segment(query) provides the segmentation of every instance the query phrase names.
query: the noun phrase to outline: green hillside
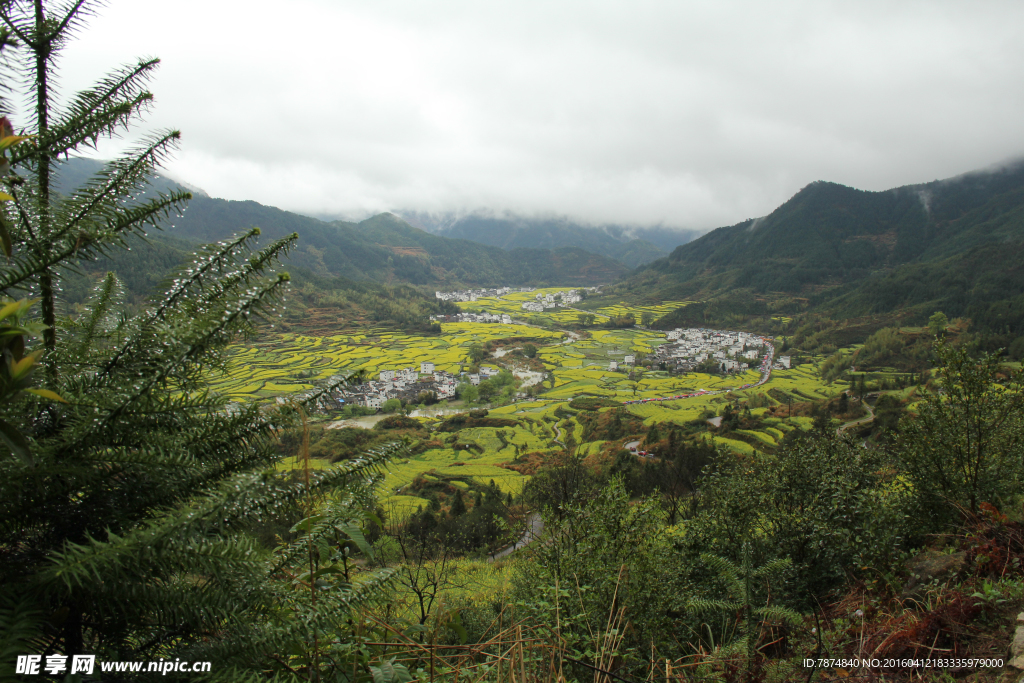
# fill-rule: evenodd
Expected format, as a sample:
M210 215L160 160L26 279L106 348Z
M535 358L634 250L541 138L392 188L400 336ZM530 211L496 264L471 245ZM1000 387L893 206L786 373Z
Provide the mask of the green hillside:
M542 284L595 285L610 282L629 271L625 266L611 259L576 248L504 250L464 240L436 236L415 228L392 214L381 214L357 223L339 221L327 223L250 201L230 201L199 196L193 199L186 213L170 232L177 236L203 241L220 240L245 226L258 225L271 240L296 231L300 236L300 245L289 259L322 275L340 275L354 280L399 281L420 285L441 286L537 285Z
M330 223L250 201L230 201L196 193L186 212L160 233L152 233L148 245L137 243L135 275L127 277L130 289L157 282L168 270L167 264L185 256L188 243L217 242L253 225L261 228L264 242L296 232L301 236L297 247L285 261L285 266L322 277L441 287L548 284L590 286L608 283L624 275L629 269L619 261L575 247L548 249L521 248L506 250L473 242L433 235L412 226L392 214L381 214L358 223L339 221ZM60 166L63 192L81 185L102 166L97 161L74 158ZM178 187L174 181L160 177L154 183L153 192ZM103 260L85 265L87 271L109 269L112 265Z
M1018 265L1024 243L1024 164L1015 164L990 172L976 172L950 179L871 193L827 182L812 183L767 216L718 229L641 268L617 287L617 291L652 294L665 298L693 298L762 301L762 308L774 300L798 298L815 310L840 318L883 314L921 319L940 308L951 316L967 316L989 329L1024 334L1024 281Z

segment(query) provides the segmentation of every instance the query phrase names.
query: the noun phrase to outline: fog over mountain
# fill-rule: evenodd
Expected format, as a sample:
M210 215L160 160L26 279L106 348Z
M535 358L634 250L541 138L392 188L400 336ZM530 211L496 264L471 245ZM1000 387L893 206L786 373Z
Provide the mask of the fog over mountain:
M294 31L289 20L269 21L281 8L264 0L179 1L169 13L164 4L110 0L100 17L63 55L61 87L70 94L117 65L146 54L160 56L163 65L151 87L157 99L148 126L183 130L182 148L167 170L221 198L259 201L295 212L360 220L387 210L466 215L483 210L529 217L561 216L581 225L638 225L704 231L767 214L810 182L822 179L872 191L949 176L1024 152L1024 89L1012 86L1024 80L1024 4L1017 2L841 3L800 0L782 3L562 2L490 3L328 0L294 0L286 17L316 18ZM99 147L101 159L136 139L129 138Z
M555 248L569 246L578 247L616 259L631 267L647 263L696 237L699 232L672 229L661 226L642 226L580 223L564 216L529 217L507 212L492 212L480 211L464 214L405 211L397 213L411 224L434 234L470 240L506 249L521 248Z

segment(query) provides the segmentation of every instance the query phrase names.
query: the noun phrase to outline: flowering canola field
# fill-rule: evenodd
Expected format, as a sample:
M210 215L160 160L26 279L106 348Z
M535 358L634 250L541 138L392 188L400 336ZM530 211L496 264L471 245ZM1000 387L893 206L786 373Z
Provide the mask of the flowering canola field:
M363 335L343 334L321 337L292 334L283 334L238 348L228 360L225 370L210 378L210 388L236 401L264 399L310 389L316 380L324 380L334 375L364 370L372 376L382 370L415 367L425 361L433 362L437 370L458 373L462 364L467 362L469 346L489 340L520 336L548 343L561 339L564 333L520 325L494 325L454 323L444 324L441 336L427 337L387 332Z
M223 372L211 379L211 388L236 401L264 400L311 388L315 382L342 373L364 370L371 376L384 369L418 367L422 361L432 361L437 369L457 373L468 363L469 346L515 336L534 340L540 347L537 357L547 371L540 400L515 403L490 410L490 416L517 420L516 426L465 428L454 434L437 433L445 445L390 464L381 487L382 502L396 514L405 515L428 502L406 487L418 476L441 480L462 488L494 481L503 491L519 494L529 478L503 465L529 453L562 451L565 436L572 434L582 454L597 454L607 442L582 443L582 425L563 411L568 401L579 396L607 397L621 402L709 391L690 398L625 405L625 409L648 425L664 422L689 423L709 410L717 414L725 402L779 389L797 401L833 397L840 389L823 384L815 364L774 371L767 385L728 393L723 391L759 380L757 369L730 376L695 373L672 376L656 370L638 374L609 370L610 361L622 363L625 355L649 354L666 341L664 333L636 328L614 330L592 329L584 340L533 326L461 323L443 325L440 336L428 337L382 332L315 337L288 333L237 348ZM810 428L809 418L767 419L761 429L737 433L745 439L714 437L715 443L744 453L777 445L789 430ZM658 315L681 305L677 302L645 307L605 307L608 315L640 314L647 310ZM496 301L506 308L533 298L531 293L516 293ZM556 309L551 315L579 315L574 310ZM485 308L483 299L464 307Z

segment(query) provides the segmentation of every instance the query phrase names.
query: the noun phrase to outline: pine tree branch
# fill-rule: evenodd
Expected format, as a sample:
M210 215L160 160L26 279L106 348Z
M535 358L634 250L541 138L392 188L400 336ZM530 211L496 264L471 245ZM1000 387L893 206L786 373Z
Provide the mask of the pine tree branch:
M179 193L169 196L163 196L146 204L127 208L112 217L102 232L90 234L84 242L66 243L58 249L52 250L44 256L37 256L26 258L16 254L10 259L15 266L0 274L0 292L22 287L23 283L76 255L97 253L104 254L108 253L110 242L122 238L124 232L142 229L143 224L156 222L158 217L166 215L169 210L187 200L189 193Z
M45 37L49 40L61 36L64 32L76 28L75 23L81 23L80 14L85 13L80 11L85 4L87 0L77 0L66 5L64 10L58 10L58 14L64 12L64 17L55 28L52 33Z
M109 373L120 363L126 354L138 350L141 345L149 341L153 325L166 319L169 313L177 308L178 304L185 299L192 288L201 286L204 281L216 271L231 263L238 249L260 234L259 228L253 228L230 241L217 245L214 251L173 278L172 285L161 302L146 315L145 319L139 323L137 332L129 337L118 351L114 353L104 366L103 373ZM293 239L289 240L288 245L297 237L293 235ZM278 246L279 251L285 246Z
M179 131L169 131L138 150L133 154L110 163L99 176L60 205L62 229L55 237L61 237L76 230L80 224L99 210L101 216L109 215L111 208L118 209L117 200L125 194L143 188L148 177L180 139ZM191 193L177 192L171 195L183 201L191 198Z
M21 41L27 46L34 47L36 42L31 37L34 31L34 23L27 22L24 24L19 24L17 20L9 13L9 7L18 4L8 0L0 6L0 18Z

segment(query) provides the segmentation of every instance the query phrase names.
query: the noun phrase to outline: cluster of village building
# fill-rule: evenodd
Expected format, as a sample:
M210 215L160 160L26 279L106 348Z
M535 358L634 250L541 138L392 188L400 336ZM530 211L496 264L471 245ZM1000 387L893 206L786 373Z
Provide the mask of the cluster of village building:
M678 329L666 333L668 342L658 347L651 357L651 362L665 365L671 371L690 371L709 359L721 365L723 372L737 372L749 369L752 360L756 366L757 361L765 355L768 341L758 335L746 332L726 331L698 328ZM777 359L775 366L779 368L790 368L790 356L783 356Z
M454 374L436 370L433 362L422 362L418 372L413 368L380 371L378 380L343 388L336 399L348 405L358 405L379 410L388 399L398 399L411 403L416 401L423 392L433 392L438 400L449 399L455 396L460 378ZM480 381L498 374L500 370L494 367L483 366L479 373L465 374L465 380L474 385L479 385Z
M476 301L480 298L495 297L500 297L513 291L524 292L532 292L536 288L530 287L512 288L511 286L491 289L463 290L448 292L435 291L435 298L445 301L456 301L467 302Z
M544 308L564 307L582 301L583 297L579 290L571 289L573 290L561 291L552 293L536 295L536 301L522 304L522 309L533 312L543 312ZM596 291L598 288L586 288L590 291Z
M458 313L460 314L442 315L433 315L429 317L432 322L450 323L461 322L466 323L470 322L477 323L483 323L512 324L512 319L510 315L506 314L474 313Z
M386 401L393 398L414 402L422 392L433 392L439 400L454 397L456 392L457 378L448 372L436 371L433 362L422 362L418 371L414 368L406 368L395 370L387 370L380 372L378 380L342 388L339 399L348 405L359 405L374 409L380 409Z

